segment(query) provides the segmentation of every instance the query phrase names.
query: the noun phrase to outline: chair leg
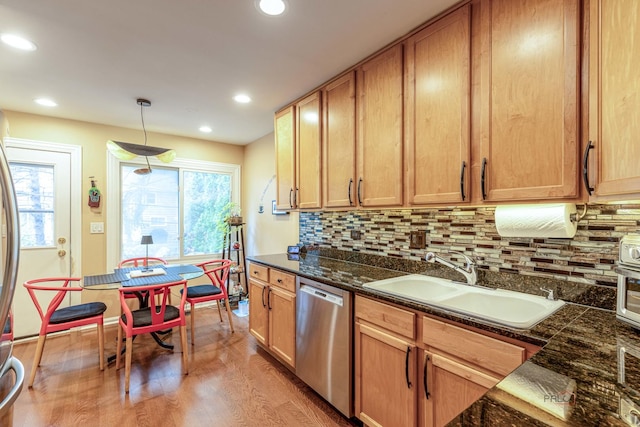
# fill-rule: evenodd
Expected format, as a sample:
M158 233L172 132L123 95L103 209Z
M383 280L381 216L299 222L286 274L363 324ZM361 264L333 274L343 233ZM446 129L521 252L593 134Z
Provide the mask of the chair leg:
M186 325L184 326L180 326L180 331L182 351L183 365L183 370L185 375L188 375L188 351L187 342Z
M36 353L34 359L29 381L28 386L30 388L32 388L36 374L37 369L40 364L41 359L46 339L46 335L40 335L37 344Z
M119 323L118 326L117 346L116 351L116 370L120 369L121 353L122 349L123 329L122 327Z
M125 393L129 393L130 376L132 356L132 337L126 337L126 345L125 368Z
M218 311L219 313L220 321L223 322L221 311L220 300L216 300L217 304Z
M232 317L232 313L230 308L229 299L225 299L225 303L228 317L231 330L232 333L234 333L234 330Z
M195 304L191 303L190 315L190 319L191 325L190 329L191 339L191 345L195 345L195 333L194 335L195 327Z
M100 370L104 370L104 330L103 323L98 323L97 328L98 335L99 355L99 360Z

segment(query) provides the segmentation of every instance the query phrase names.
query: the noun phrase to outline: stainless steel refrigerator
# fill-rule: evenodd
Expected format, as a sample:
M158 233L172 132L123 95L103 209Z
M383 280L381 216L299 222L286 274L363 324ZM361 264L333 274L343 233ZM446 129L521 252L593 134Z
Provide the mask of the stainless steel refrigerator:
M0 324L3 328L0 338L0 426L12 426L13 405L22 389L24 378L24 369L22 363L12 355L13 343L13 324L10 315L12 302L16 284L20 249L19 238L19 218L16 198L10 171L4 147L0 143L0 187L4 220L3 233L4 237L2 251L4 257L1 265L2 271L2 281L0 285Z

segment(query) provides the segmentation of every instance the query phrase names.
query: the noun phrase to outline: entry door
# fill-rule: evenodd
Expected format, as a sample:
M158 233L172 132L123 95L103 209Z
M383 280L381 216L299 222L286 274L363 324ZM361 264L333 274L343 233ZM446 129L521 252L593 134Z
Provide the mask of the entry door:
M18 277L13 305L14 321L14 336L19 337L37 335L41 324L41 320L27 291L22 285L26 280L47 277L70 277L72 271L70 247L71 221L71 155L68 153L7 146L7 154L18 201L18 207L20 215L20 255ZM60 307L69 306L72 293L70 293ZM42 299L45 311L51 298ZM55 292L45 292L47 297Z

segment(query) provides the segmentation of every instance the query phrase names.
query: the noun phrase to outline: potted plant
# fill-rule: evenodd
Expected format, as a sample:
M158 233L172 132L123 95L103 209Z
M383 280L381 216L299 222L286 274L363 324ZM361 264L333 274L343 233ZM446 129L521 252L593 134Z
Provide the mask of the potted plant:
M234 202L229 202L222 208L218 216L217 229L220 233L221 238L224 240L229 233L232 226L238 226L242 224L243 220L241 214L241 210L238 204Z

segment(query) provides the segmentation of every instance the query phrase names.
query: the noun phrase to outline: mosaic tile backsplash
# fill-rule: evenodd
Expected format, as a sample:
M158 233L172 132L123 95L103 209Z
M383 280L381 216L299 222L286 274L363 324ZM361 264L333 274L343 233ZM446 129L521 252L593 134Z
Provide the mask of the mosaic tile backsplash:
M467 207L419 209L300 212L300 239L302 243L323 248L370 255L376 255L410 261L422 261L427 251L446 254L452 251L462 252L475 258L479 269L489 276L496 276L490 273L513 273L533 278L561 280L575 283L576 287L587 285L607 288L606 293L616 286L617 276L613 269L618 258L619 241L622 236L633 233L640 233L640 204L601 204L589 205L585 216L579 223L577 232L573 239L539 238L502 238L497 232L494 220L495 207ZM426 231L427 249L409 249L409 231ZM360 240L351 240L350 230L360 230L362 235Z

